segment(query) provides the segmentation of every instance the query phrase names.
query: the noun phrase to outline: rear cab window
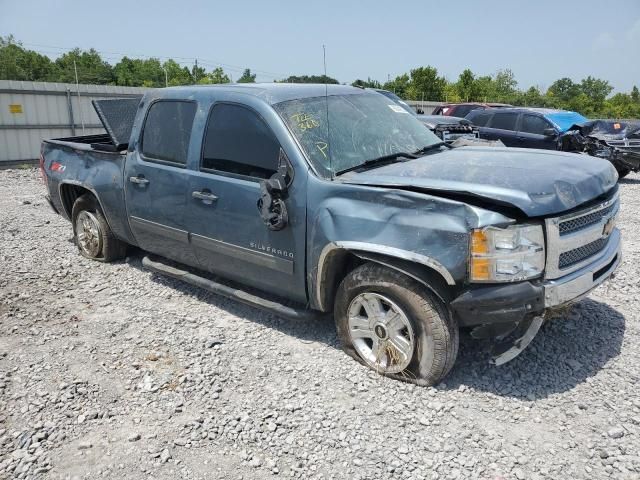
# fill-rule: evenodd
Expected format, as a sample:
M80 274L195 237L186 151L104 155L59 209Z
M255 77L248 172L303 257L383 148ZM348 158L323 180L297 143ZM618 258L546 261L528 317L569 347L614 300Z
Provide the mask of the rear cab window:
M217 103L211 109L207 123L205 134L200 168L202 171L219 172L253 178L266 179L272 176L277 171L280 148L280 144L274 134L263 119L254 111L247 107L236 104L226 103Z
M490 128L506 130L515 131L516 129L516 125L519 113L509 112L498 112L494 114L489 125Z
M160 100L151 104L147 113L143 129L141 151L144 160L153 162L166 163L184 167L187 161L188 151L192 128L197 106L195 102L170 100Z

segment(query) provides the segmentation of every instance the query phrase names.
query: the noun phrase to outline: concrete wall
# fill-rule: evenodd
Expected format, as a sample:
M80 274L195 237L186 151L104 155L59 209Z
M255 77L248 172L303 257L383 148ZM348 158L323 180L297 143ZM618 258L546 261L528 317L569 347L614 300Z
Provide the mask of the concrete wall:
M72 84L0 80L0 166L36 161L39 157L41 139L79 135L105 133L91 103L91 99L138 95L145 92L146 88L92 85L78 85Z

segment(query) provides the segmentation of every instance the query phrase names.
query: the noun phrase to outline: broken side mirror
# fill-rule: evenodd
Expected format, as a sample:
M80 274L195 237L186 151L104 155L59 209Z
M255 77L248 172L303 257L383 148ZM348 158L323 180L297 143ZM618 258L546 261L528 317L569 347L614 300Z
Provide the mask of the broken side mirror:
M288 215L285 200L287 198L288 188L291 184L293 180L293 170L287 157L282 148L279 150L278 169L270 178L260 181L260 186L261 194L257 204L258 209L265 225L271 230L277 231L285 228L288 223Z
M543 135L549 137L555 136L557 133L555 129L553 128L545 128L543 132Z

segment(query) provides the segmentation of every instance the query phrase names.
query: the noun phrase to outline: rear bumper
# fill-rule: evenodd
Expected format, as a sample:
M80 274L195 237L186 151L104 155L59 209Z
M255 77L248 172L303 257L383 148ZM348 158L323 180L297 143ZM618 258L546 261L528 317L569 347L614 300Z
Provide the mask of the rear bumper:
M452 309L458 319L460 326L472 326L498 323L519 322L529 315L540 315L547 309L575 302L586 296L591 291L611 277L621 261L621 236L618 229L613 229L607 246L592 263L574 272L558 279L539 282L525 282L477 287L469 289L451 302Z

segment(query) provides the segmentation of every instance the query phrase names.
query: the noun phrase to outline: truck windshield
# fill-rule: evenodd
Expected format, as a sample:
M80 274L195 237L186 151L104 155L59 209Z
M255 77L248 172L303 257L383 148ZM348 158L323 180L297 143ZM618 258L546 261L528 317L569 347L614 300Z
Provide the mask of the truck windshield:
M279 103L273 106L296 137L315 168L321 175L331 178L338 172L350 169L379 158L406 152L416 152L435 144L442 143L440 139L425 127L422 123L400 106L381 95L370 91L356 94L336 95L298 99Z

